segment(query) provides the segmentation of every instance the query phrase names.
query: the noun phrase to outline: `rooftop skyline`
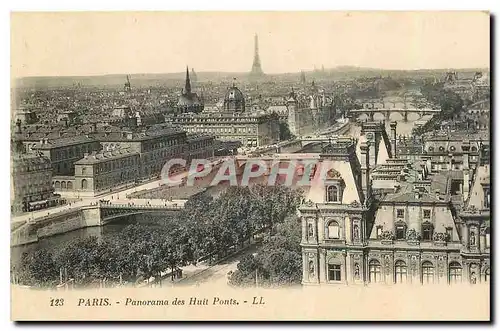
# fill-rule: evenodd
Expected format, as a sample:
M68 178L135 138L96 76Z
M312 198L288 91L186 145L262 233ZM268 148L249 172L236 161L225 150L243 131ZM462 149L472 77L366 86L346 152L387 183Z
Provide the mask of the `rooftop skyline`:
M180 72L188 65L198 71L249 72L252 66L254 51L254 34L259 35L259 53L263 72L271 74L344 66L354 66L396 70L460 68L489 68L490 56L490 17L484 12L191 12L97 12L62 13L15 13L11 14L11 72L13 78L32 76L78 76L131 73L165 73Z

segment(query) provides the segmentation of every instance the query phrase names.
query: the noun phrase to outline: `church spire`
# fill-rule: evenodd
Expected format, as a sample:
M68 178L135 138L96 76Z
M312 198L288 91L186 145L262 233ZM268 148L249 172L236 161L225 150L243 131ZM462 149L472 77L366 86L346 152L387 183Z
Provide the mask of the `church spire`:
M189 69L187 65L186 67L186 75L185 84L184 93L187 94L191 94L191 86L189 74Z

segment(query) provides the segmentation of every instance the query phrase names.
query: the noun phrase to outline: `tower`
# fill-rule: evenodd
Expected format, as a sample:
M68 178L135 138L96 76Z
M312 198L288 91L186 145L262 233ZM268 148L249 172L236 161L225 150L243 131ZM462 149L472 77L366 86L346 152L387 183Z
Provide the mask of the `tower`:
M261 65L259 54L258 42L258 38L257 33L254 37L254 57L252 67L250 74L251 77L254 78L262 77L264 74L262 70Z
M131 87L130 78L128 74L126 77L126 81L124 85L124 89L126 93L127 92L131 91Z
M287 105L286 105L288 112L288 116L287 120L289 129L292 134L297 135L298 135L298 127L297 118L298 102L294 91L292 87L292 90L287 101Z
M303 85L307 84L306 83L306 79L304 71L301 71L300 79L300 83Z
M184 89L183 94L190 95L191 93L191 84L190 80L189 71L188 67L186 67L186 72L185 85Z

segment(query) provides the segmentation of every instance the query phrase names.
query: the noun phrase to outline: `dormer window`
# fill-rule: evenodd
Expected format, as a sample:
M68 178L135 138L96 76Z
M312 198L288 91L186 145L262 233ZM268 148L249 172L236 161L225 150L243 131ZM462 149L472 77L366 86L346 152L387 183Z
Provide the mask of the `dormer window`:
M339 190L337 186L332 186L329 186L327 190L327 202L338 202L340 201L339 194Z
M427 222L426 221L423 225L422 223L422 240L425 241L431 241L433 236L433 226L431 223Z
M406 236L406 225L405 223L400 221L400 222L397 223L395 229L395 239L398 240L405 240Z

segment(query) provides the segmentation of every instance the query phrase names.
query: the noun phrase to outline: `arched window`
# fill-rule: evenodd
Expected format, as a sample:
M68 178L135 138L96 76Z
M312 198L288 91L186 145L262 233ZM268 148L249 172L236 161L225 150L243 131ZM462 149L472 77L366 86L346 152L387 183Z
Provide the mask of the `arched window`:
M449 280L450 284L459 283L461 283L462 279L462 266L457 262L451 262L449 266Z
M61 185L60 187L60 183L61 182L57 181L55 183L55 189L60 189Z
M86 178L85 180L84 178L81 182L81 189L85 190L86 188L87 190L88 184Z
M339 201L339 197L338 195L339 191L337 187L338 186L329 186L327 190L327 202L337 202Z
M381 265L379 261L377 260L371 260L369 263L369 282L374 283L380 282L381 280Z
M67 182L63 181L61 183L61 189L65 190L66 188L66 183Z
M490 280L490 268L486 268L484 272L484 280L485 282L489 282Z
M395 282L398 283L406 283L407 277L407 266L405 262L400 260L395 263Z
M340 237L340 228L338 222L334 221L330 221L332 222L328 223L328 238L331 239L339 239Z
M328 280L331 281L341 281L341 265L335 262L329 262L328 265Z
M427 284L431 283L433 282L434 274L434 267L432 263L428 261L427 261L422 264L422 283Z
M86 169L84 166L81 170L81 174L84 175L86 175Z
M72 190L73 188L73 183L69 181L67 184L67 188L68 190Z

